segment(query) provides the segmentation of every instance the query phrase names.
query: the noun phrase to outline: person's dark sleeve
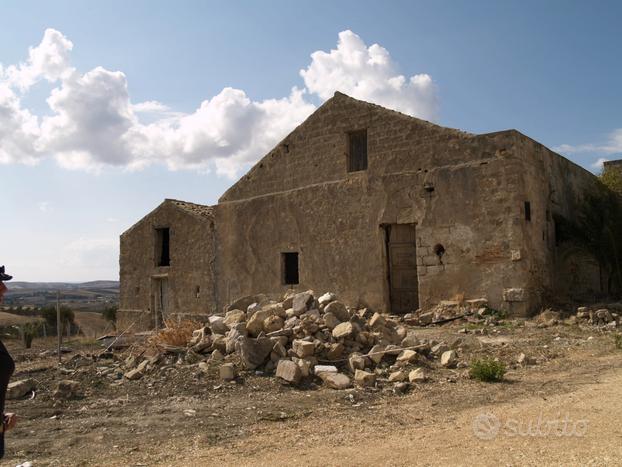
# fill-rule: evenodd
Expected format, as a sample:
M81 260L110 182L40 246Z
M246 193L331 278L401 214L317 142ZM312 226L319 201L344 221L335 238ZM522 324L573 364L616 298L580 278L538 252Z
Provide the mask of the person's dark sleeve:
M0 410L1 408L0 417L1 415L0 423L4 423L4 414L6 391L11 377L15 369L14 361L1 341L0 342ZM2 426L0 430L0 459L4 457L4 430Z
M2 416L4 415L5 401L6 393L9 381L15 369L15 365L13 360L6 348L0 340L0 408Z

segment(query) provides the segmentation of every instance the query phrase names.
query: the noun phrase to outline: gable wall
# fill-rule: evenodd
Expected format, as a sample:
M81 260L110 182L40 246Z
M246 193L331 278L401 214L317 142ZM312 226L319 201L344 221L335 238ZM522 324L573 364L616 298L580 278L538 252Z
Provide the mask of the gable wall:
M388 309L387 265L382 224L416 222L420 297L426 300L420 305L427 307L460 294L468 298L487 297L498 309L514 306L503 302L503 288L524 287L530 267L528 260L512 261L513 252L521 249L523 232L520 224L523 163L511 150L512 138L507 135L474 136L433 126L377 107L344 98L322 108L284 141L290 145L288 154L271 154L222 197L216 211L218 255L217 272L220 308L239 296L260 292L282 294L288 287L282 284L280 254L287 251L300 251L301 282L296 290L334 291L351 304L365 304L379 310ZM364 128L368 131L368 171L353 173L346 172L347 132ZM447 250L441 265L432 249L438 242ZM423 189L426 184L433 184L436 190L430 195ZM521 304L517 312L524 313L529 304Z
M124 313L120 328L138 318L144 328L149 328L153 321L153 315L150 311L153 303L152 276L168 275L169 291L169 304L171 312L188 315L206 315L214 312L216 303L215 284L213 273L215 249L213 221L190 214L166 201L158 208L121 236L120 255L120 310L134 310ZM155 228L170 227L170 267L156 267L156 239ZM199 299L195 295L195 288L200 287Z
M345 96L336 96L321 107L257 164L221 197L220 202L224 202L250 198L255 196L286 191L325 182L343 180L348 176L347 171L348 132L367 129L368 143L368 172L376 174L402 172L415 172L447 164L451 164L482 156L481 152L467 145L456 151L458 143L473 139L471 135L455 130L445 128Z

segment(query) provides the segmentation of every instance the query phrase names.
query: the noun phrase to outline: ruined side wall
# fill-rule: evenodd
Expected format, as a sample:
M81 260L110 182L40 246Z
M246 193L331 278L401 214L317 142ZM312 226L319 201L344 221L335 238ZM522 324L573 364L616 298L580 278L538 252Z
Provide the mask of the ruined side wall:
M557 302L575 298L593 298L600 293L600 270L595 260L572 244L556 242L555 217L562 216L571 221L575 221L587 194L594 192L598 184L597 178L591 173L533 140L517 133L516 146L525 162L525 184L524 197L531 202L531 222L524 224L526 245L532 261L532 269L530 273L530 287L542 295L544 306L549 301Z
M134 330L138 327L145 329L153 326L153 297L155 292L152 280L153 276L168 277L169 291L169 306L171 313L186 315L206 315L215 311L216 303L214 272L215 250L213 221L195 216L165 202L158 208L121 236L120 255L120 316L119 328L138 319L140 325L135 325ZM155 228L170 227L170 267L158 267L156 261L156 239ZM200 296L195 295L198 286Z
M427 124L374 106L365 106L347 98L321 109L287 139L287 153L268 157L250 173L251 177L228 192L216 208L219 307L240 296L260 292L279 294L289 287L282 285L281 252L300 252L300 290L334 291L351 304L364 304L379 310L388 309L387 264L382 224L416 223L420 305L426 307L459 295L467 299L485 297L497 308L524 314L529 302L517 305L504 301L503 289L524 287L530 267L528 260L521 260L522 230L518 224L522 205L517 193L522 182L522 161L505 148L512 144L506 135L477 137ZM368 171L346 173L347 132L363 128L368 132ZM432 248L441 243L446 249L441 265Z
M419 225L417 236L419 261L418 268L421 305L425 308L435 305L442 300L487 298L493 308L519 315L527 315L532 304L528 298L520 302L508 301L504 290L525 288L530 266L529 260L523 255L523 235L520 228L521 206L519 193L522 182L520 161L506 153L503 157L489 160L486 164L470 164L431 170L428 180L433 179L435 189L432 196L425 196L421 209L416 209L415 216ZM439 261L434 253L434 248L438 243L444 247L445 253Z

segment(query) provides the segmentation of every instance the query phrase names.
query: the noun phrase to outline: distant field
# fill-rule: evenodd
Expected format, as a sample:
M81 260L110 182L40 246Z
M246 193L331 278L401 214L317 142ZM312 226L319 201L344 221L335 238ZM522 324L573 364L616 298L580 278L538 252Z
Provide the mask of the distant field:
M9 307L44 307L56 303L57 292L60 292L60 302L75 310L86 311L100 311L107 307L118 305L119 283L115 281L94 281L84 283L55 283L13 282L7 283L8 290L5 296L3 305L5 309Z
M108 333L114 332L114 329L111 323L105 320L100 313L94 312L81 312L79 311L74 313L75 315L75 322L79 327L85 337L92 337L94 338L99 337Z
M83 336L91 338L96 338L106 334L114 332L114 328L112 324L104 319L100 313L96 312L92 312L74 311L74 322ZM30 322L36 322L45 323L44 319L40 317L21 315L4 312L0 312L0 328L8 328L12 326L20 326Z
M0 312L0 327L6 327L18 325L22 325L31 322L45 322L42 318L27 316L23 316L2 312Z

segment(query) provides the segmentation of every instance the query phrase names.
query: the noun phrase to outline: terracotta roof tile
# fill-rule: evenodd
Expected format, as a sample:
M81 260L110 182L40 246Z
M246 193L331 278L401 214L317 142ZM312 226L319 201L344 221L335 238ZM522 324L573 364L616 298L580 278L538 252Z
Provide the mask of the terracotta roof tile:
M213 218L213 207L205 205L198 204L185 201L172 199L165 200L170 202L190 213L193 214L208 218Z

